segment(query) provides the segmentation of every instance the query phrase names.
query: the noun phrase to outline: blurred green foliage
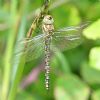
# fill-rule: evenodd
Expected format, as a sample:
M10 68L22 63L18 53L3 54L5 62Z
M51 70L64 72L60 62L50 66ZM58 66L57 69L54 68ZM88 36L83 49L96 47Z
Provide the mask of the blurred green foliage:
M100 28L99 30L100 23L100 19L98 19L98 20L88 27L88 28L84 30L84 34L88 39L92 39L95 40L100 39Z
M46 91L45 89L44 78L45 80L44 74L44 70L41 66L43 61L41 59L32 61L28 63L25 63L25 61L24 57L18 58L16 62L13 57L13 54L15 46L16 41L22 39L26 34L30 26L34 19L34 14L39 12L37 11L40 11L36 9L40 8L43 4L43 0L0 0L0 100L91 100L100 100L100 78L99 80L100 74L100 27L100 0L50 0L50 13L53 17L55 22L54 23L56 29L58 29L64 27L73 25L75 26L79 24L90 22L89 26L84 29L83 32L83 36L85 37L85 41L78 47L71 50L66 51L62 52L56 52L56 55L51 58L51 62L50 83L50 91Z

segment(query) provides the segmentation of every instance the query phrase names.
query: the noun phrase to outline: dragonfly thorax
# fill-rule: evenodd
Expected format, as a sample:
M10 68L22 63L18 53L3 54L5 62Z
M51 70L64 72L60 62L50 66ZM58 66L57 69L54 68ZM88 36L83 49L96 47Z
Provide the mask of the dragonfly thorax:
M42 29L43 33L45 33L47 35L51 36L53 33L54 28L53 23L54 21L51 15L46 15L43 20Z

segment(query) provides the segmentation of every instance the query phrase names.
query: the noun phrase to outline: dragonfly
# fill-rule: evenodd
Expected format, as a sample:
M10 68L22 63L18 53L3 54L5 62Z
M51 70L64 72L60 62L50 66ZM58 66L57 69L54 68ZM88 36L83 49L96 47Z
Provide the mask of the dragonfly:
M28 37L24 39L20 42L19 47L21 43L21 45L26 45L24 49L20 50L20 54L25 54L26 56L26 62L36 59L40 57L44 54L45 62L45 67L44 65L45 73L45 86L48 91L49 87L49 83L50 77L49 78L50 70L50 60L51 52L56 52L56 50L60 50L62 51L73 48L77 46L82 43L83 38L81 32L82 34L82 30L85 25L78 26L74 27L75 26L70 27L66 27L58 30L55 30L54 25L54 20L52 16L50 15L45 15L42 21L42 34L40 34L34 37Z

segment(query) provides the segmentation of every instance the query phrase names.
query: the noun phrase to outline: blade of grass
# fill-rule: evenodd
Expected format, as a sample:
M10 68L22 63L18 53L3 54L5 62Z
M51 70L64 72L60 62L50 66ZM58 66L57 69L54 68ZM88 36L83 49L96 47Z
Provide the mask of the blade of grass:
M24 68L25 60L25 56L27 55L22 55L19 59L19 64L18 65L14 65L13 67L14 71L13 69L13 75L15 76L12 77L11 86L8 97L8 100L15 100L16 92L17 94L17 89L21 79ZM20 14L21 15L22 13L22 19L21 17L22 22L21 20L21 26L20 27L18 39L22 38L23 36L21 35L24 35L26 26L26 16L28 4L28 1L27 0L23 2L25 3L21 5ZM24 13L22 12L25 11Z
M16 72L16 74L14 78L14 82L13 80L12 84L8 98L8 100L15 100L15 98L17 91L18 86L23 72L25 61L25 55L22 55L18 68Z
M16 14L17 10L16 12L17 6L17 0L12 0L11 3L11 16L9 20L9 24L12 26L9 31L9 33L7 45L5 54L4 65L4 73L3 77L2 90L2 100L7 100L7 97L10 83L10 79L11 69L11 65L10 60L12 56L13 48L16 36L17 24L14 23L17 23L18 19L17 20Z

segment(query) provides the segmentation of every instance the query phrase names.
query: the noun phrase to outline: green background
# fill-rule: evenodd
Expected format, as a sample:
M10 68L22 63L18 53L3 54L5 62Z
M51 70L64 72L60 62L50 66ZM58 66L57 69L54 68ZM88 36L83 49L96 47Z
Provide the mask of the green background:
M17 58L17 60L13 59L13 51L19 48L15 48L15 44L17 40L19 40L25 36L32 23L34 19L34 13L39 13L37 9L41 7L43 3L43 0L0 0L0 100L100 100L100 0L51 0L50 5L50 14L53 16L54 20L54 24L56 29L59 29L63 27L70 26L76 26L83 23L87 23L90 22L90 23L82 32L83 35L85 39L81 45L73 49L62 52L56 52L56 55L52 56L51 60L50 83L50 89L48 92L45 88L45 84L44 82L45 78L44 73L43 65L41 59L30 61L32 62L26 63L25 62L25 57Z

